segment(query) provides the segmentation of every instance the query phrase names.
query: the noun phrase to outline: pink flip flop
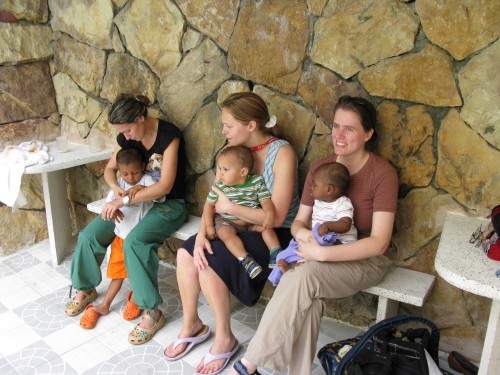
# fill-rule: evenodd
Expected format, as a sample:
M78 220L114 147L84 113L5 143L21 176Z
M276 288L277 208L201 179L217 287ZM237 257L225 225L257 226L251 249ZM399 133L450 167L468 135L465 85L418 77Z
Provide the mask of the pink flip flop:
M236 342L233 348L230 352L225 353L216 355L211 354L210 351L205 355L204 360L204 366L214 361L222 359L225 359L225 361L221 368L213 372L205 374L202 374L198 372L196 372L196 374L201 375L214 375L218 374L224 370L230 360L238 350L240 345L237 339Z
M175 357L170 357L164 352L166 360L170 361L174 361L179 359L187 355L194 346L203 342L209 337L210 333L210 328L205 324L202 329L194 336L186 338L179 338L174 341L173 346L174 351L180 344L188 343L188 344L183 352L179 354Z

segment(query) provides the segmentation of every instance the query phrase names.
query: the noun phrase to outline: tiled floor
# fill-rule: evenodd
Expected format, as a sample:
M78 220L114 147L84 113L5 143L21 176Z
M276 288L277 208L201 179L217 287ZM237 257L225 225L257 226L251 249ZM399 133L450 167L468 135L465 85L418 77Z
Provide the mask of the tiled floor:
M164 360L163 351L167 344L175 339L180 330L182 319L180 299L174 270L162 264L159 274L160 291L165 301L161 307L167 318L167 323L148 344L136 346L128 344L127 334L139 320L128 322L121 318L129 288L127 280L112 306L112 312L107 316L101 317L93 330L82 329L79 325L79 317L72 318L65 315L63 309L68 297L70 259L66 259L62 264L54 269L51 265L48 242L46 241L6 257L0 257L0 375L27 374L128 374L194 374L194 368L201 358L210 348L212 340L208 340L195 348L181 360L174 362ZM242 346L235 358L240 358L257 327L264 308L261 303L249 309L234 300L231 326ZM359 333L359 329L323 320L318 345L318 349L328 342L353 336ZM208 305L202 295L199 302L199 311L204 322L214 329L214 320ZM104 274L104 279L98 290L101 299L109 283ZM325 374L316 361L313 365L314 374ZM264 375L274 373L263 370ZM228 373L229 366L222 374Z

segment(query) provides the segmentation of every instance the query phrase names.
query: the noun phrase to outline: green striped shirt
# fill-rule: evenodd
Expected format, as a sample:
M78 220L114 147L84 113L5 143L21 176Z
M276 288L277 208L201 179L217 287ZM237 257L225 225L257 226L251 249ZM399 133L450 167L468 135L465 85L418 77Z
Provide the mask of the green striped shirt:
M216 187L225 193L230 201L236 204L252 208L259 208L261 201L271 198L271 195L263 180L262 176L258 175L249 175L245 183L232 186L227 186L219 181L215 184ZM214 191L210 191L206 200L216 203L218 196ZM238 219L235 216L224 214L219 215L228 220Z

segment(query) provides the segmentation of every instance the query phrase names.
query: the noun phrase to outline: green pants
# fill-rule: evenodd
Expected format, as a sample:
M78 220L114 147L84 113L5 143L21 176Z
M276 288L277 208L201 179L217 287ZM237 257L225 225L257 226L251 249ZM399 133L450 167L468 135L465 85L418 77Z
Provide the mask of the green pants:
M167 237L176 230L186 221L188 214L184 200L178 199L155 204L146 215L133 229L126 237L123 246L126 267L129 279L134 295L134 301L141 309L152 309L162 304L163 301L159 293L157 276L159 263L157 251ZM71 278L73 286L78 290L86 291L94 289L101 283L102 278L100 267L104 259L107 248L114 239L114 223L109 221L103 221L101 216L97 216L89 225L80 232L71 265Z

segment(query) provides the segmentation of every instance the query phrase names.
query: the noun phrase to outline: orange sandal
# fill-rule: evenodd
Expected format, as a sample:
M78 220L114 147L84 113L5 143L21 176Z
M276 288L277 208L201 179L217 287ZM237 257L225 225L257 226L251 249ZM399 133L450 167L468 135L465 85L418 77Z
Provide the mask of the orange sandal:
M82 328L89 329L93 329L96 325L97 321L100 316L100 314L90 308L94 306L93 304L89 304L85 309L85 310L84 314L80 320L80 325Z
M133 302L132 301L132 296L133 292L131 291L130 290L127 299L127 303L124 311L123 312L123 318L126 320L133 320L139 317L141 313L141 310L138 305L137 305Z

